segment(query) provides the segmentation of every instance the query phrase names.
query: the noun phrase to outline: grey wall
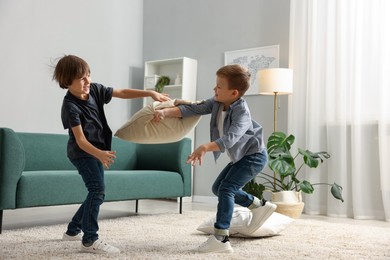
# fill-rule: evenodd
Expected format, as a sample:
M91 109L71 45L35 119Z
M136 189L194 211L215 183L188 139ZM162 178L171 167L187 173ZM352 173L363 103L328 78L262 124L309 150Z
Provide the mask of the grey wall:
M198 60L198 80L197 99L212 97L216 70L224 64L224 51L236 50L280 44L280 67L288 67L289 0L198 0L194 1L172 0L117 0L113 1L95 0L33 0L0 0L0 127L9 127L19 131L64 133L60 118L60 108L65 91L59 88L55 82L51 81L53 59L66 54L73 54L81 56L90 64L92 71L92 80L114 87L124 87L142 88L143 80L143 63L147 60L163 59L186 56ZM211 196L210 186L219 172L228 161L224 156L215 165L211 154L207 154L203 166L195 168L194 191L195 196ZM246 96L251 109L253 118L264 126L266 138L272 131L273 113L273 100L271 96ZM127 118L141 107L141 100L126 101L116 99L106 106L106 114L111 127L115 131ZM208 126L209 116L204 116L196 130L196 145L208 142ZM285 130L287 124L286 99L282 97L278 129Z
M198 0L194 1L172 0L144 0L144 60L156 60L186 56L198 60L198 76L197 99L204 99L213 96L213 88L215 84L215 73L218 68L224 65L224 52L228 51L280 44L280 67L288 67L289 20L290 0L246 0L242 1L232 0ZM215 164L210 152L206 157L202 166L196 166L194 170L194 196L211 196L211 184L228 161L225 155ZM254 95L245 97L248 102L254 119L263 125L266 139L273 130L273 98L269 96ZM209 116L204 116L196 129L196 135L195 146L209 141ZM278 130L287 131L287 97L282 97L280 102L281 108L278 113Z
M143 61L142 56L142 30L143 5L142 0L117 0L113 1L97 0L33 0L0 0L0 127L10 127L17 131L66 133L63 129L60 117L60 110L65 90L59 88L57 84L51 80L53 70L50 66L54 63L56 58L68 54L74 54L83 57L89 64L92 71L92 80L114 87L127 88L131 86L142 88ZM130 115L131 102L122 100L113 100L106 108L106 115L113 130L118 128Z

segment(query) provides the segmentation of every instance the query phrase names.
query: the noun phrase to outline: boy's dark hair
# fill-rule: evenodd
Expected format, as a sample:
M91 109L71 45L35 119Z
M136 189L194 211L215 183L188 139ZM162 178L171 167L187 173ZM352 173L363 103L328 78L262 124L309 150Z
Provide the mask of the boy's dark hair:
M232 65L227 65L220 68L216 73L217 76L223 77L227 79L229 87L229 89L236 89L239 93L239 97L243 96L250 86L250 79L251 75L249 71L244 67L238 64L230 64Z
M85 74L89 74L90 70L89 65L82 59L76 56L72 55L65 55L60 59L55 67L53 75L53 80L56 80L61 88L66 89L71 85L74 79L78 79L82 78Z

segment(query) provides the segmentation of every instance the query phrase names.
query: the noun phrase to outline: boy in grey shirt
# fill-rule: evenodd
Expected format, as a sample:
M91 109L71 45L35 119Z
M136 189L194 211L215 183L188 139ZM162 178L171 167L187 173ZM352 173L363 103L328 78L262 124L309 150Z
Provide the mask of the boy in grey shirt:
M246 68L236 64L224 66L216 72L217 84L214 88L215 96L199 104L181 105L176 107L157 110L153 119L158 122L166 117L185 117L189 116L211 114L210 127L210 142L199 146L188 157L187 163L194 165L199 162L200 166L206 152L212 151L216 161L222 152L226 152L231 161L221 172L212 186L212 191L218 198L216 221L214 225L214 234L204 243L197 250L202 253L221 252L233 252L229 239L229 229L235 203L252 210L252 219L248 227L248 233L252 233L257 230L276 209L276 205L248 194L241 189L260 172L261 172L267 163L267 152L263 140L262 127L256 122L252 120L249 109L246 102L242 97L250 86L250 74Z

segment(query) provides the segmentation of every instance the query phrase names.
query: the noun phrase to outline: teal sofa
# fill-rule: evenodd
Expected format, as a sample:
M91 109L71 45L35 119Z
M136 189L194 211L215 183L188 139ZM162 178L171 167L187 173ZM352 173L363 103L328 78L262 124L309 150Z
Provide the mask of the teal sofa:
M76 204L84 202L87 192L81 177L75 168L70 162L66 154L68 135L64 134L32 133L16 132L8 128L0 128L0 234L2 230L3 210L56 205ZM191 196L192 190L191 166L185 162L191 151L191 140L187 137L178 142L162 144L136 144L113 137L112 150L116 151L115 163L105 172L106 194L105 201L113 201L136 200L135 212L138 212L138 199L180 198L179 212L182 213L182 197Z

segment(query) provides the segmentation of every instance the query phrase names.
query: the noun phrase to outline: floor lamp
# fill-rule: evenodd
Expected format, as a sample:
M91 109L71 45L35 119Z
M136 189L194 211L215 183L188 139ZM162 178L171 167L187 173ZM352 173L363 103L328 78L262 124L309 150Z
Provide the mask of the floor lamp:
M281 95L290 94L293 92L293 73L292 69L282 68L271 68L267 69L258 70L259 94L264 95L274 95L274 132L276 132L277 126L276 128L277 122L277 95Z
M293 73L292 69L282 68L272 68L268 69L259 70L258 72L259 92L262 95L274 95L274 132L276 132L277 126L277 95L281 95L290 94L293 92ZM274 171L274 189L276 186L276 174Z

